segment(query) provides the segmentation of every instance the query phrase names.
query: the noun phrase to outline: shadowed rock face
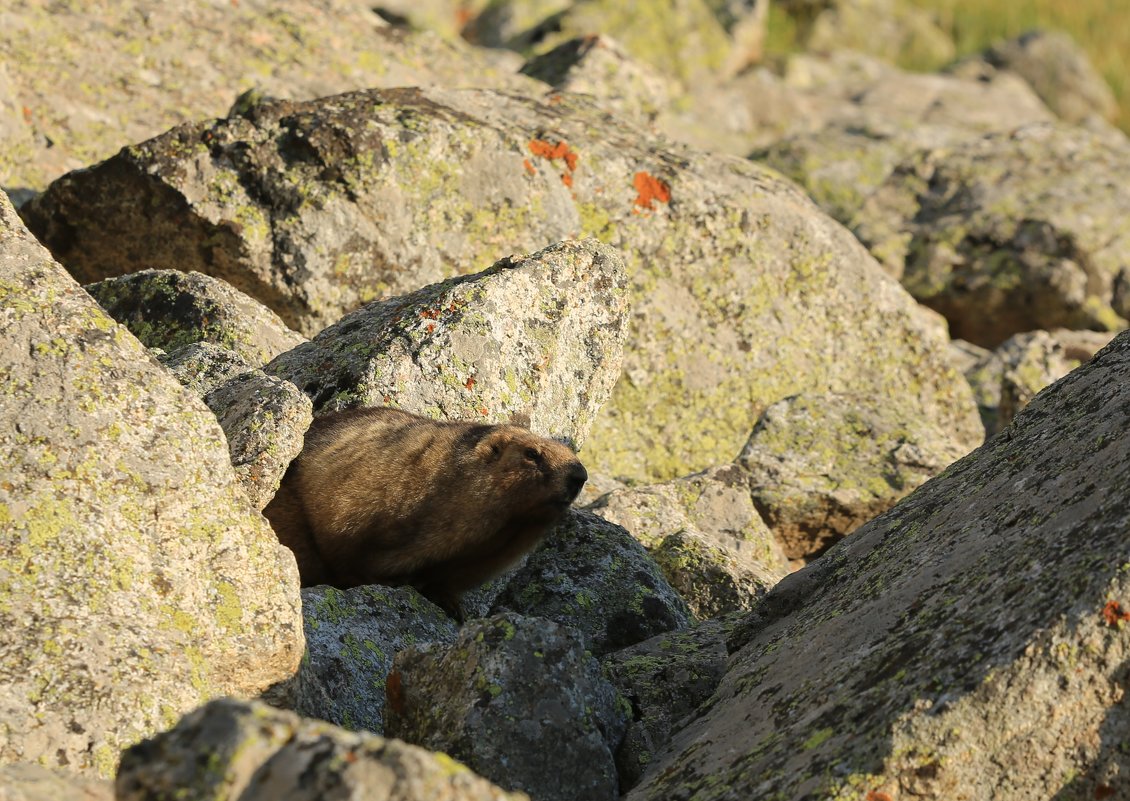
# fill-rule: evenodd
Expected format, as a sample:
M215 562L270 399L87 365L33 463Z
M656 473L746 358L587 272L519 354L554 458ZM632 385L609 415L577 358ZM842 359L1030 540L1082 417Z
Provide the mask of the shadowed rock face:
M411 291L444 278L485 268L504 251L530 252L570 237L590 234L622 251L631 285L633 333L625 354L624 375L595 425L586 463L614 477L670 478L734 458L762 408L792 393L844 389L891 398L901 416L934 418L964 450L980 442L981 430L969 389L945 359L943 330L917 315L911 299L884 274L853 238L776 173L745 161L680 150L576 97L557 96L552 105L487 91L398 90L358 92L305 103L265 102L225 120L181 126L82 173L71 173L22 211L74 274L92 280L136 266L176 264L223 278L271 307L292 326L311 334L366 301Z
M1041 393L1019 413L1009 428L773 590L730 642L740 647L708 713L682 732L630 799L842 798L899 797L938 799L1115 798L1130 794L1127 757L1120 745L1130 724L1123 698L1130 664L1130 434L1130 333L1123 333L1088 363Z

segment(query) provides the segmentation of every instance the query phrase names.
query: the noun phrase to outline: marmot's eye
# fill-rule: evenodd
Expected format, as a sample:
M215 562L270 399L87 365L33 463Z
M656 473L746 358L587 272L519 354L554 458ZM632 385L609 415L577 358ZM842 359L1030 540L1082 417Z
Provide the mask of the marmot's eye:
M526 448L524 452L524 456L535 463L539 463L541 459L541 455L536 449L532 448Z

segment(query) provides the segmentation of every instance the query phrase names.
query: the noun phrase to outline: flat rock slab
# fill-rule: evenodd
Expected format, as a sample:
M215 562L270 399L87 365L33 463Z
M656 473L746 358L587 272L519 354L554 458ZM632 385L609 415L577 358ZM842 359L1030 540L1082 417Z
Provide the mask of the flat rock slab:
M1130 202L1130 189L1118 178L1130 168L1130 145L1080 128L1049 124L1026 126L1010 134L995 134L949 147L922 149L902 162L864 204L851 226L860 238L917 299L946 316L953 336L992 348L1017 332L1055 327L1120 331L1130 317L1130 223L1121 212Z
M25 763L0 765L0 801L114 801L114 790L111 782L83 777L65 770L52 770L37 764Z
M263 102L227 119L181 126L90 169L65 176L23 210L36 231L73 273L90 282L139 266L174 264L218 276L268 305L295 329L311 335L367 301L406 293L453 275L479 271L507 252L531 252L574 236L593 235L623 252L632 289L633 336L625 352L624 376L596 422L586 462L612 477L671 479L734 458L765 406L796 392L853 390L890 398L903 417L933 419L966 449L981 442L982 433L968 386L947 363L945 331L920 317L912 300L878 268L849 233L817 210L791 183L749 161L680 150L655 135L609 116L585 98L558 94L550 105L499 92L401 89L350 93L307 103Z
M594 239L560 243L526 257L506 258L484 273L451 279L404 296L363 307L317 335L312 341L276 358L266 368L271 374L285 378L312 397L317 411L331 411L360 406L392 406L433 418L508 422L517 414L535 433L563 438L579 447L619 376L623 344L627 335L629 295L622 260L614 250Z
M452 755L505 788L523 790L539 801L614 801L619 795L613 755L623 737L627 716L625 706L576 632L548 621L510 613L468 623L453 644L407 648L396 656L388 684L387 732L392 736Z
M803 570L783 580L729 640L737 648L709 711L681 732L629 799L841 798L1020 799L1130 797L1130 761L1122 745L1130 723L1124 697L1130 646L1130 401L1130 333L1122 333L1092 360L1035 397L1004 432L946 470Z
M172 729L125 751L116 783L116 801L320 801L331 798L369 798L393 801L530 801L526 794L505 792L447 756L371 734L349 732L326 723L306 719L261 704L225 699L211 702L181 719Z
M253 694L294 671L303 649L295 562L237 486L221 431L213 415L154 361L144 346L106 314L25 230L5 197L0 194L0 328L5 332L0 364L0 610L0 761L39 761L85 773L112 774L122 747L148 735L205 699L220 694Z

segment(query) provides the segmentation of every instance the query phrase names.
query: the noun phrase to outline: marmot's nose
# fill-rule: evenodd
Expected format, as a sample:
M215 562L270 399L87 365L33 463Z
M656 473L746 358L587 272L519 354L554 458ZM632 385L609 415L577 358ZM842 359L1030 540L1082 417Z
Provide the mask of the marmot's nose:
M566 477L566 485L568 493L572 499L578 495L588 478L587 470L579 461L572 464Z

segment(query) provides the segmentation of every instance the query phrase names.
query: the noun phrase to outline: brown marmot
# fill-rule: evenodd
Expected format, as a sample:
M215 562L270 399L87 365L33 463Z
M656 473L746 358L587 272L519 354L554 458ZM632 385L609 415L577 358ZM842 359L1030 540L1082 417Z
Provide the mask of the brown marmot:
M518 426L436 421L392 408L355 408L317 418L307 433L302 451L289 467L276 495L263 511L281 542L295 552L303 587L326 583L343 589L366 584L411 585L459 619L461 593L498 574L532 548L572 503L587 479L586 470L569 447Z

